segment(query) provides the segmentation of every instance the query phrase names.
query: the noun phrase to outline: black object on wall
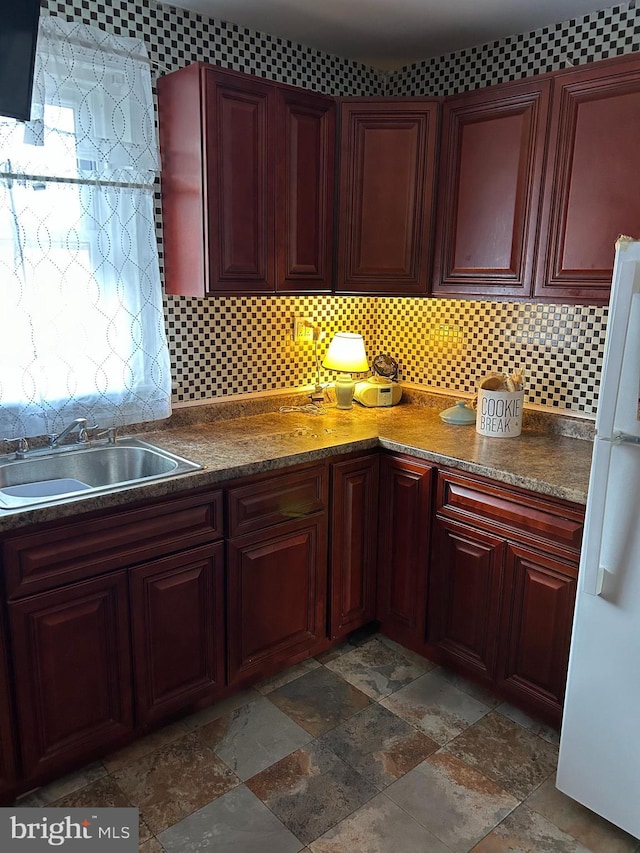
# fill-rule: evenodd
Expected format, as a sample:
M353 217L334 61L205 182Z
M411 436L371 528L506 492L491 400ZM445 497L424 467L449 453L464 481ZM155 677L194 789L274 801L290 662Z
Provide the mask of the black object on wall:
M30 119L34 65L40 7L40 0L0 0L0 116L5 116L24 121Z

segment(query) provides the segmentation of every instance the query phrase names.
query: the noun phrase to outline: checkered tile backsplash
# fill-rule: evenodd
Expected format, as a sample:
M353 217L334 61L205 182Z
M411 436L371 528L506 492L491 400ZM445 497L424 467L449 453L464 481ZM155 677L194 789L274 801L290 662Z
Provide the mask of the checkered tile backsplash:
M387 95L440 96L470 90L561 69L640 50L640 11L634 0L580 17L456 52L417 63L390 74L388 80Z
M336 330L362 331L370 359L378 352L388 352L398 359L402 379L455 391L474 391L477 379L487 371L525 368L529 402L592 416L595 411L607 313L605 308L411 298L351 297L230 297L202 300L166 296L165 300L167 328L174 372L175 402L184 402L314 383L317 377L313 345L292 343L289 328L294 315L312 317L327 333L318 348L321 359L331 336ZM144 37L156 76L199 60L334 95L440 95L480 87L640 49L640 11L633 2L569 21L427 61L390 74L281 39L149 0L41 0L44 13L60 15L118 33ZM320 370L321 382L332 377ZM161 250L161 220L157 207Z
M309 297L254 296L245 298L222 297L211 300L167 297L167 325L177 396L181 401L282 388L287 388L316 383L319 374L322 383L334 378L316 365L313 343L294 343L292 339L292 321L294 316L311 318L325 333L317 348L319 362L323 358L332 335L337 331L355 331L363 334L368 354L377 353L376 322L376 300L359 297Z
M170 72L196 61L203 61L273 80L338 96L383 94L386 87L386 75L354 61L330 55L271 35L255 32L235 24L212 19L194 12L148 0L41 0L42 12L58 15L122 35L143 38L156 74Z
M545 305L522 303L399 298L379 300L376 319L378 348L397 355L402 377L411 382L475 393L477 380L490 371L509 372L519 367L524 371L527 402L590 414L594 412L605 337L607 309L589 306Z

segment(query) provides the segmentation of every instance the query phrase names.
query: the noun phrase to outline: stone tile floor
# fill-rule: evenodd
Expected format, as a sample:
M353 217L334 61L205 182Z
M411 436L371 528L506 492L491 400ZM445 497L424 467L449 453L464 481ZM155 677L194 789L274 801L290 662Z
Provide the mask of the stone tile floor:
M360 635L316 658L303 662L252 689L160 730L99 762L26 796L18 804L71 807L135 805L140 809L140 852L145 853L193 853L206 850L223 853L413 853L640 853L640 843L557 791L554 784L558 733L505 704L500 704L491 694L380 636Z

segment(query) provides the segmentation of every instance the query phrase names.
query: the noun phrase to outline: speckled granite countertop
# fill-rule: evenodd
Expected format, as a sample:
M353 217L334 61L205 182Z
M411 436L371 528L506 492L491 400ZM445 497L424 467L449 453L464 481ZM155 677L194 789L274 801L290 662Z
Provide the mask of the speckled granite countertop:
M489 477L500 482L580 503L586 502L592 446L590 441L547 433L525 426L520 437L507 439L487 438L478 435L473 426L455 426L446 424L440 419L436 408L405 403L393 408L341 411L330 408L322 416L300 412L281 413L277 411L241 417L190 424L138 434L143 439L206 466L204 470L67 502L18 511L0 510L0 532L66 517L76 518L79 513L123 506L149 498L180 494L192 489L214 485L239 477L378 446L394 451L405 452L438 464Z

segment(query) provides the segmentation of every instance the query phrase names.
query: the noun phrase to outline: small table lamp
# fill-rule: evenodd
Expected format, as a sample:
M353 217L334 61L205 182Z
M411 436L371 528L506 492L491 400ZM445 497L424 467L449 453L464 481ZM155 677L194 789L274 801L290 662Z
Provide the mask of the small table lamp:
M351 409L355 385L350 374L368 371L368 364L362 335L353 333L337 332L332 339L323 362L323 367L340 372L335 383L336 400L338 409Z

